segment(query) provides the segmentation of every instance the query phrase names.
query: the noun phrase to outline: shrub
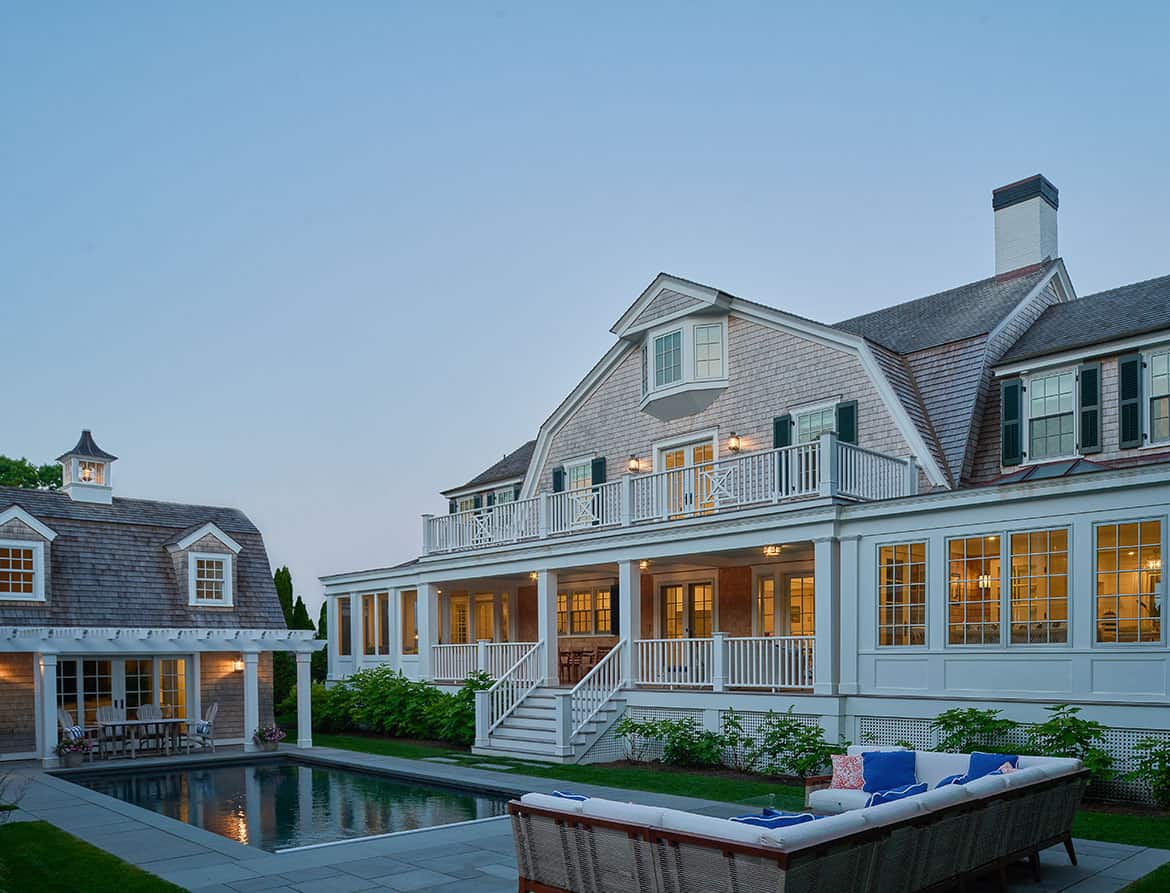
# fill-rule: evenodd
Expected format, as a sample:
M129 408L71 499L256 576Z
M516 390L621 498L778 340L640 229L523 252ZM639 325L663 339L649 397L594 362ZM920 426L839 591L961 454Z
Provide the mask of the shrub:
M726 763L729 767L741 772L754 772L759 761L759 751L754 737L744 732L743 726L739 716L734 710L729 708L722 718L721 729Z
M1034 753L1045 756L1074 757L1080 759L1091 772L1095 780L1104 780L1112 775L1113 758L1101 744L1107 727L1100 723L1078 718L1081 708L1067 704L1059 704L1045 708L1049 713L1049 717L1045 722L1032 727L1027 732L1029 747Z
M1128 780L1143 782L1148 785L1158 806L1164 809L1170 809L1170 742L1147 738L1139 741L1134 748L1137 759L1137 768L1123 776Z
M783 715L770 710L761 727L759 744L755 747L755 763L766 763L766 773L791 775L803 778L820 773L829 767L832 754L843 752L845 745L832 745L824 739L824 728L818 723L807 723L794 716L794 708L790 707Z
M689 718L678 720L664 720L659 722L659 734L663 742L663 762L673 765L698 768L723 766L724 742L722 734L706 729L702 729L694 719Z
M953 708L939 714L931 724L938 737L938 749L946 752L967 753L978 750L996 752L1011 750L1007 737L1019 726L1015 721L999 717L1002 711L992 709L982 710L975 708Z
M649 755L652 745L659 740L658 723L652 720L640 721L635 720L628 714L624 714L614 727L614 734L619 738L624 740L627 758L636 761L645 761Z

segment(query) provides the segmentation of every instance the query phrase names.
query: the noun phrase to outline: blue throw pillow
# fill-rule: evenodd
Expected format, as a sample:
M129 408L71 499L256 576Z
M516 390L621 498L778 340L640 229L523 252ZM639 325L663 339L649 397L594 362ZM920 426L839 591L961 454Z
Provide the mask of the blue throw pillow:
M970 755L967 775L963 782L972 781L990 774L999 768L1005 761L1014 767L1018 764L1019 756L1006 754L977 752Z
M768 808L759 815L751 814L733 817L729 820L764 828L773 829L793 826L816 820L823 817L805 813L793 813L783 812Z
M914 784L918 781L915 772L916 762L915 751L868 751L862 753L863 773L863 791L870 793L890 790Z
M935 789L954 784L961 784L965 782L966 778L965 774L955 774L944 777L935 785Z
M864 806L868 807L876 806L895 801L926 792L928 788L927 783L915 783L891 790L876 792L871 795Z
M586 796L570 792L565 792L554 790L551 796L578 801L584 801L590 798Z

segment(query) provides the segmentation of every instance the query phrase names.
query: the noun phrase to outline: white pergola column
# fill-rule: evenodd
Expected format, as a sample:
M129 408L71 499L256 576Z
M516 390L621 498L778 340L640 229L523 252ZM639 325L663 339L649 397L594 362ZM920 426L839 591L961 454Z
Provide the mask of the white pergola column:
M243 735L245 752L252 752L257 749L252 739L252 735L259 726L259 703L258 652L245 652L243 656L244 666L244 726Z
M364 641L362 635L363 628L362 623L362 607L361 594L353 593L348 596L350 604L351 647L354 673L362 667L364 659Z
M418 656L419 678L423 680L431 680L432 674L431 647L434 641L438 621L437 608L437 585L429 583L421 583L417 586L416 611L416 620L418 639Z
M57 654L40 654L38 662L41 694L40 746L43 767L53 768L59 765L59 759L55 752L55 748L58 741L57 700L57 680L58 658ZM84 718L74 717L75 722L82 723Z
M815 568L814 573L815 605L815 647L814 666L815 678L813 690L816 695L837 695L839 676L840 592L840 544L836 537L825 537L814 540Z
M326 678L332 680L336 678L338 664L340 635L338 620L339 619L338 598L326 596L326 605L327 649L327 663Z
M622 656L622 676L626 684L632 685L638 676L637 655L637 642L640 638L642 626L641 615L642 602L641 595L641 571L638 561L621 561L618 566L618 584L619 590L618 603L619 637L627 640L627 647Z
M555 571L545 569L537 572L538 640L545 642L544 654L545 658L544 675L546 685L555 686L559 684L559 664L556 601L557 597L558 577Z
M297 713L297 748L312 748L311 709L312 690L311 685L311 662L312 652L299 652L295 653L296 667Z

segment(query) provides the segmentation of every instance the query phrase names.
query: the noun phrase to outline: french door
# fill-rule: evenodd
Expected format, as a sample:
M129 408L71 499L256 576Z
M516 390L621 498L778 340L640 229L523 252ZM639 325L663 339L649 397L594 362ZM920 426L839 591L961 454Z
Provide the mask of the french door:
M660 592L660 637L665 639L688 638L710 638L713 628L713 585L709 583L692 583L688 584L670 584L662 586Z
M776 597L777 575L757 576L755 622L756 634L762 636L811 636L815 634L815 599L814 576L810 574L779 575L782 591L780 599Z
M709 476L704 473L706 465L714 461L714 445L709 439L696 443L662 450L660 454L661 469L667 472L663 479L666 489L665 502L672 517L711 512L714 506Z
M186 657L133 657L121 658L89 657L67 658L58 661L57 686L58 707L69 712L76 723L91 726L96 722L98 707L110 707L125 711L127 718L134 718L139 707L145 704L158 704L165 717L186 717L188 701L188 661Z

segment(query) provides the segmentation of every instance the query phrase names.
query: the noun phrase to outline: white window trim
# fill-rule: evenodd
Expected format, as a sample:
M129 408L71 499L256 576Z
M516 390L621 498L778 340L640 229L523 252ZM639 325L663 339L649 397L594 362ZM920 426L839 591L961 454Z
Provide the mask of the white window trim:
M188 556L188 580L189 606L210 607L234 607L234 556L229 553L190 552ZM196 595L196 581L197 563L198 559L209 560L219 560L224 562L224 579L223 600L199 599Z
M612 583L598 582L594 583L569 584L557 587L557 602L560 595L566 595L566 633L558 633L557 639L609 637L615 636L612 632L598 631L597 622L597 593L603 592L611 596L610 610L611 614L611 626L613 614L618 607L612 598ZM589 591L591 595L590 618L590 631L584 632L572 632L572 604L571 597L574 591L579 592Z
M687 363L688 359L687 340L685 336L685 327L674 324L664 329L651 332L648 341L650 348L650 357L648 367L648 382L651 393L665 391L683 384L687 383ZM661 384L657 383L656 375L657 341L677 334L679 337L679 379Z
M1139 642L1099 642L1097 629L1098 605L1097 580L1099 571L1098 566L1098 527L1157 521L1161 526L1161 550L1163 566L1160 594L1164 610L1166 603L1168 590L1165 572L1167 548L1170 543L1170 531L1167 526L1170 516L1164 515L1140 515L1123 517L1115 519L1107 518L1095 520L1092 525L1091 541L1088 546L1092 551L1092 597L1090 615L1092 623L1091 648L1106 651L1114 651L1135 650L1145 648L1162 648L1166 646L1168 634L1167 625L1164 616L1161 626L1159 639Z
M880 653L921 653L931 647L931 536L925 535L920 539L913 536L890 540L881 540L875 543L873 551L874 581L874 611L873 615L874 629L874 648ZM909 546L920 542L924 545L925 614L924 631L924 642L920 644L903 644L881 645L881 551L883 547ZM946 611L949 604L949 569L944 606L944 627L942 639L944 646L949 638L949 616Z
M1153 439L1152 424L1152 414L1150 410L1150 402L1153 397L1153 389L1152 385L1153 369L1152 359L1154 354L1165 353L1170 353L1170 344L1159 344L1151 347L1140 352L1142 364L1142 399L1141 404L1143 441L1140 449L1147 449L1152 448L1163 449L1170 445L1170 438L1156 441Z
M1060 366L1033 373L1024 377L1023 409L1024 429L1022 433L1023 465L1073 460L1081 457L1079 437L1080 395L1079 366ZM1071 372L1073 379L1073 407L1071 412L1073 419L1073 449L1071 453L1037 459L1032 456L1030 451L1031 439L1031 391L1035 380L1057 376Z
M36 540L2 539L0 543L0 547L5 547L25 549L32 549L34 561L33 578L33 592L29 594L0 593L0 601L29 602L45 602L45 576L44 543Z
M690 327L691 355L691 365L692 381L697 382L724 381L728 379L727 361L728 349L728 337L727 326L724 320L697 320ZM697 358L695 348L697 341L697 329L703 327L717 327L720 333L721 371L719 376L699 377L697 373Z
M585 467L589 470L588 476L592 481L592 467L593 455L589 455L568 460L561 463L564 473L564 488L566 492L572 491L569 485L570 476L570 469ZM577 490L587 489L585 486Z
M718 428L681 435L652 443L652 451L654 471L659 472L664 471L663 452L699 444L710 441L713 448L713 461L718 461L720 457L718 435Z
M693 320L675 321L649 330L646 334L643 367L646 385L643 391L643 405L652 399L679 391L697 387L726 386L728 382L730 358L727 318L698 318ZM721 372L720 376L700 378L696 375L695 342L695 329L708 326L716 326L720 329L721 347ZM655 347L657 339L676 333L680 333L681 366L679 379L668 384L657 385L655 374Z

